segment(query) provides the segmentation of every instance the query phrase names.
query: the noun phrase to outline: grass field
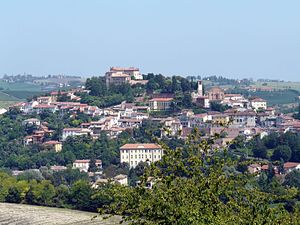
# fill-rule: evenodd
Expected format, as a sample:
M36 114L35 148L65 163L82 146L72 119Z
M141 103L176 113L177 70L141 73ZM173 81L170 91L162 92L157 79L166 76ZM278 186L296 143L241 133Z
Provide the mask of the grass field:
M33 84L25 83L9 83L1 81L0 82L0 88L3 90L8 90L13 91L11 90L18 91L41 91L41 87L42 86Z
M92 220L93 217L98 215L96 213L92 213L80 211L64 209L35 206L26 205L18 204L0 203L0 224L21 225L58 225L85 225L89 224L94 225L114 225L119 224L121 218L117 217L113 217L106 220L103 220L100 216Z
M300 94L295 91L291 90L283 90L279 91L271 91L273 92L258 91L252 94L254 95L264 99L267 100L268 104L271 105L278 105L295 103L298 101L297 98L299 95Z
M9 107L10 106L11 106L17 103L18 102L20 101L0 101L0 108L3 108L8 109Z
M11 105L15 104L17 102L24 101L29 97L42 94L43 93L40 85L31 84L27 83L9 83L1 81L0 82L0 108L7 108Z
M268 87L276 89L291 89L295 90L300 91L300 82L255 82L255 85L253 86L260 87ZM268 85L265 85L266 84Z
M37 96L42 94L44 92L40 91L27 91L23 90L17 91L18 90L14 90L10 91L1 91L6 94L7 94L12 97L20 99L27 99L29 97Z
M244 95L246 98L253 97L258 97L262 98L266 100L269 106L278 105L298 103L299 102L298 95L299 97L299 92L295 90L288 89L286 90L266 91L258 91L254 92L241 89L232 89L227 91L230 93L235 93Z
M15 97L1 91L0 92L0 101L20 101L20 98Z

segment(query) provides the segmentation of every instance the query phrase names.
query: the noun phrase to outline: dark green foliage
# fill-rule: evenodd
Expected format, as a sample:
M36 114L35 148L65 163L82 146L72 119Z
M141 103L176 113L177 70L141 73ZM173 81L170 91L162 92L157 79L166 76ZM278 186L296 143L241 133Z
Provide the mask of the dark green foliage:
M21 195L20 190L17 189L17 187L13 187L15 186L9 188L7 196L5 197L5 201L11 203L20 203L22 199L21 200Z
M55 186L65 185L70 186L74 184L77 180L83 180L88 181L88 177L87 173L81 172L77 169L67 168L67 170L57 171L59 172L54 172L51 178L50 179Z
M96 164L96 160L95 156L92 156L90 160L89 167L89 172L96 172L100 169L98 168L97 168Z
M291 148L289 146L285 145L281 145L279 146L275 149L273 154L272 156L272 160L282 160L286 162L290 160L292 152L291 153Z
M141 86L138 85L134 86L130 86L130 84L115 85L111 85L108 89L105 81L105 77L91 77L93 78L88 78L86 82L86 87L89 91L90 89L90 94L80 94L82 103L86 103L91 105L95 105L99 107L108 107L114 105L120 104L123 101L131 102L133 101L135 96L137 96L141 95Z
M226 105L224 105L218 102L214 101L210 103L210 109L213 111L223 112L228 109L230 108Z
M260 144L256 146L252 149L253 155L254 157L261 158L267 158L267 148L262 144Z
M282 224L283 221L288 224L293 224L297 219L297 214L291 214L280 205L270 205L280 196L287 199L288 193L280 184L275 177L269 179L267 175L265 181L261 183L269 187L270 194L259 190L251 182L251 176L246 173L237 173L231 165L235 165L236 162L231 159L226 153L221 151L217 154L208 153L211 148L207 141L201 141L201 136L194 132L183 148L179 148L172 150L164 146L165 154L161 162L146 169L141 179L141 184L134 188L115 186L107 192L116 200L103 208L102 213L110 213L123 215L124 220L134 225L141 224L147 225L206 224ZM153 185L152 189L146 189L150 186L151 180Z
M300 120L300 103L298 107L298 112L294 115L294 119L295 118Z
M284 162L289 161L296 162L300 162L300 137L297 133L287 132L285 133L271 133L262 139L258 136L254 138L245 145L252 151L254 157L263 158L270 158L271 155L271 160L276 161L284 160ZM273 151L273 154L268 154Z
M152 73L145 75L145 79L149 80L145 88L148 93L158 92L159 91L163 93L172 93L174 94L178 92L182 92L182 93L186 92L190 92L196 89L198 84L194 81L179 76L165 77L161 74L155 75Z
M300 172L295 170L286 175L284 185L286 185L290 187L293 187L300 188Z
M77 206L75 207L81 210L94 210L96 209L91 207L93 206L91 205L89 200L91 199L93 193L89 183L85 181L81 180L78 181L74 183L74 184L70 190L70 203Z

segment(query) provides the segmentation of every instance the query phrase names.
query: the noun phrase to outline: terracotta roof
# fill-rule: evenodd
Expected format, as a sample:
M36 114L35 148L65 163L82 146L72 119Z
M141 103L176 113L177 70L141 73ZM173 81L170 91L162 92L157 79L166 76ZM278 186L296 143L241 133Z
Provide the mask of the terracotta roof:
M252 101L250 102L265 102L267 101L261 98L255 98L250 100Z
M254 163L255 164L250 164L249 167L256 168L260 168L262 166L260 164Z
M260 168L263 170L268 170L269 166L268 165L264 165Z
M225 97L242 97L242 95L240 94L225 94Z
M49 94L54 95L58 95L59 93L59 92L55 91L54 91ZM67 94L67 92L60 92L60 93L61 94L64 95L62 94Z
M171 101L174 99L172 98L154 98L148 101L159 101L160 102Z
M156 149L161 148L161 146L157 144L151 143L140 143L136 144L127 144L123 145L120 149L123 149L121 150L126 149Z
M83 160L75 160L74 163L88 163L91 161L88 159L89 160L85 159ZM96 163L101 163L101 160L96 160Z
M36 106L33 107L36 108L54 108L57 106L52 105L40 104Z
M219 87L213 87L209 89L208 92L220 92L218 91L224 92L222 91L224 90Z
M80 131L83 129L81 128L64 128L63 131Z
M57 141L49 141L42 143L45 145L50 145L61 144L61 142Z
M52 97L48 96L42 96L40 97L36 98L38 99L50 99Z
M256 116L256 113L254 111L250 110L245 110L247 111L242 111L232 112L228 113L228 115L233 116Z
M300 163L292 162L287 162L285 163L284 164L284 168L289 169L289 168L293 168L297 167Z
M50 169L56 171L65 170L68 168L64 166L59 166L53 165L55 166L51 166Z
M117 67L112 67L111 66L110 71L139 71L139 68L131 67L127 68Z

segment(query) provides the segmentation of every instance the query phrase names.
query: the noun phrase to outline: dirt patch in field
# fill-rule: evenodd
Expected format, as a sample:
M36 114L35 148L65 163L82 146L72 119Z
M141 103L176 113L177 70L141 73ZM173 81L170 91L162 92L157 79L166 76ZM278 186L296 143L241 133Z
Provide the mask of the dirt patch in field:
M0 203L0 224L3 225L5 224L10 225L74 225L85 225L89 224L96 225L115 225L120 223L120 217L114 217L104 220L100 217L93 219L93 217L98 215L96 213L92 213L73 210L45 207L16 204Z

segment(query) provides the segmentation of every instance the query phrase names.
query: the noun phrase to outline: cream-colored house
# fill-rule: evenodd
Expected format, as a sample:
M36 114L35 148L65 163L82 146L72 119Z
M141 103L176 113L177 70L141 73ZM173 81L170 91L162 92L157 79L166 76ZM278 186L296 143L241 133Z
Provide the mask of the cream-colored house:
M75 160L73 163L73 168L76 169L76 168L80 170L82 172L88 172L90 163L90 160L84 159L82 160ZM94 160L96 161L95 164L98 169L102 169L102 161L100 160Z
M158 144L150 143L140 143L138 144L127 144L123 145L120 149L120 162L123 163L128 163L130 167L131 168L135 167L141 162L146 162L151 163L156 161L161 160L162 156L163 156L163 152L162 148Z
M266 110L267 108L267 101L261 98L253 98L255 99L251 99L250 102L251 107L255 110L257 110L261 109Z
M164 111L170 109L172 101L173 101L173 98L154 98L150 100L149 101L150 110L157 111Z

